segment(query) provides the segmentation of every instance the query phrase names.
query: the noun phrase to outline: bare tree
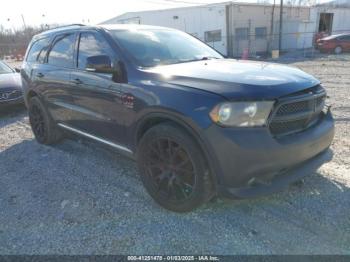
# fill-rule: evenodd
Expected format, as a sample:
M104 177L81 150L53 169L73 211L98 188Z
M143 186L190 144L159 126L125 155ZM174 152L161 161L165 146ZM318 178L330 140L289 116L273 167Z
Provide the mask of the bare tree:
M42 31L40 28L28 27L22 29L12 30L5 29L4 26L0 25L0 58L6 55L15 55L13 56L21 55L23 56L28 45L32 37L36 34Z

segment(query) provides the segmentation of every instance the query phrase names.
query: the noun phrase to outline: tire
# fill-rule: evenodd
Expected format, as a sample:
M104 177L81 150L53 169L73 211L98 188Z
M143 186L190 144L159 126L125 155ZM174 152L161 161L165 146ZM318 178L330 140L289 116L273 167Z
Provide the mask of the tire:
M28 110L29 116L29 121L33 132L36 139L39 143L47 145L54 144L58 142L62 139L62 132L57 126L52 119L47 110L41 101L38 97L34 97L30 99L29 104Z
M213 187L208 166L201 150L192 137L182 129L171 123L163 123L155 126L151 128L144 134L139 143L138 148L137 160L140 174L143 184L150 195L157 203L166 209L177 212L186 212L191 211L210 200L214 193Z
M344 51L343 50L341 46L337 46L334 50L334 53L336 54L340 54Z

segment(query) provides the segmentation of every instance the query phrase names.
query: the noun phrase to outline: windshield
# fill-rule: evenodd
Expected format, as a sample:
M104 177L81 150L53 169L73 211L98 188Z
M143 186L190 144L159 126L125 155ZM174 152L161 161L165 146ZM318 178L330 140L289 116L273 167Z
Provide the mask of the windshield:
M137 29L135 30L114 30L110 31L113 37L129 54L138 65L144 67L151 67L159 65L173 64L215 58L223 58L220 54L202 42L191 36L180 31L163 29Z
M14 73L13 72L13 70L8 66L4 63L0 61L0 74Z

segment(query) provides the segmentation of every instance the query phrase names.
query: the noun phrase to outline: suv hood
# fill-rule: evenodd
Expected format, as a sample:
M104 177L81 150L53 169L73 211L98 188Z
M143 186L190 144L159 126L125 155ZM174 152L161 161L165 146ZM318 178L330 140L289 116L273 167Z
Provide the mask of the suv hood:
M296 68L286 66L277 64L249 61L241 61L230 59L215 59L208 60L160 66L145 70L144 71L157 74L159 80L172 84L199 89L218 94L229 99L241 99L245 100L254 99L275 99L279 97L287 95L318 85L320 82L310 75Z

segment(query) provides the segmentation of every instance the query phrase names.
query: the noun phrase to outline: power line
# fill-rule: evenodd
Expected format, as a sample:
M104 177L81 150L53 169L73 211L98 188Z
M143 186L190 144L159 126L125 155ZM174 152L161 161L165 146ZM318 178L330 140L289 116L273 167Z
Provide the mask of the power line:
M201 5L210 4L212 3L204 2L195 2L180 0L157 0L160 2L166 3L181 4L188 4Z
M170 2L179 3L194 4L209 4L211 3L201 2L191 2L179 0L165 0L163 1Z
M165 5L171 7L169 6L173 7L176 3L164 2L161 0L145 0L142 2L153 3L151 4Z

